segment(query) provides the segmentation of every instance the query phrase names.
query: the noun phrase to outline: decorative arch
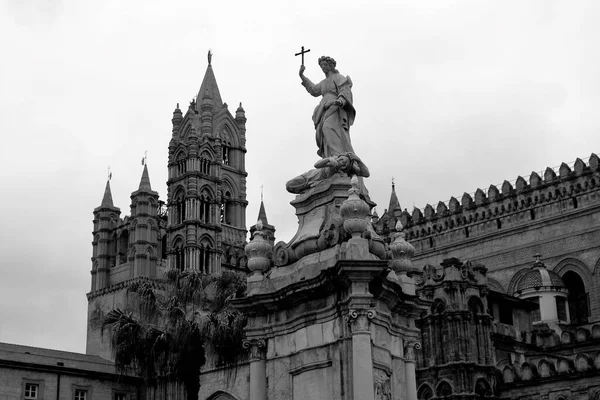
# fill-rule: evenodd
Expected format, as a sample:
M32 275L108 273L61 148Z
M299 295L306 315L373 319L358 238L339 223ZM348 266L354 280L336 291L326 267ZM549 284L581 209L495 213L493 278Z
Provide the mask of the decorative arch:
M420 400L428 400L432 398L434 393L432 388L431 387L428 383L423 383L419 388L417 391L417 398Z
M231 394L227 392L220 390L219 390L207 397L207 400L238 400L240 399Z
M510 383L514 382L514 380L515 374L513 370L510 366L506 366L502 371L502 375L504 383Z
M238 135L236 131L233 127L235 126L235 121L231 118L226 115L225 114L223 118L218 118L218 120L215 124L215 130L222 138L222 140L228 140L232 146L236 147L240 147L239 139Z
M470 296L472 297L469 297L467 302L469 310L475 314L480 314L484 313L484 307L483 303L479 297L475 296Z
M530 268L526 267L525 267L516 272L513 276L508 286L507 291L506 293L510 295L514 295L517 285L521 278L530 271Z
M237 185L228 175L225 175L221 178L223 178L222 191L223 196L228 190L231 194L231 199L237 198L237 197L239 193L239 189Z
M479 378L475 383L474 388L475 394L479 396L480 397L489 397L493 395L491 386L490 385L487 381L487 380L483 378Z
M593 271L593 275L596 276L597 276L600 270L600 258L599 258L594 267Z
M558 363L558 374L568 374L574 370L574 364L572 360L566 358L562 358Z
M556 375L556 369L553 363L550 362L546 360L541 360L538 365L538 369L540 376L540 377L544 378Z
M184 139L188 137L193 129L193 125L192 124L189 120L184 122L183 129L180 130L181 133L180 136L181 139Z
M491 278L488 277L488 285L489 289L502 293L506 293L505 289L504 288L500 282L495 279Z
M201 236L198 241L198 244L202 246L207 246L213 248L215 247L214 241L212 237L206 234L205 234Z
M585 263L578 259L571 257L561 260L552 270L558 274L562 277L566 272L571 271L575 272L583 278L584 282L592 282L592 278L593 274L589 267Z
M216 195L213 188L209 185L206 184L202 186L200 190L201 196L207 196L211 199L213 199L217 196Z
M591 361L588 355L584 353L579 353L581 354L578 354L575 360L575 367L578 372L584 372L589 370L593 364L592 359Z
M177 162L183 161L183 160L187 158L187 155L185 147L182 145L181 145L175 150L174 155L174 161Z
M453 392L453 390L452 386L448 381L444 380L443 380L437 385L436 392L437 397L444 397L451 396Z
M523 363L521 367L522 378L525 382L526 381L533 379L536 375L537 377L537 372L534 366L528 363Z
M211 161L214 161L215 157L215 153L213 148L207 143L206 143L201 146L200 152L200 156L201 158L205 158Z

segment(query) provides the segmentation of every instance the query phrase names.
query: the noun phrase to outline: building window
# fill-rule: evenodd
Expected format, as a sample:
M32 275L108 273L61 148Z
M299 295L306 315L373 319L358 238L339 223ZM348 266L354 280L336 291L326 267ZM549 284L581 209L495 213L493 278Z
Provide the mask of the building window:
M533 302L537 305L531 312L531 316L532 322L537 322L541 321L540 303L539 298L540 297L535 297L533 298L527 299Z
M555 299L556 299L556 303L558 319L560 321L567 321L567 312L566 299L563 297L556 296Z
M24 399L27 400L38 399L39 397L39 384L29 383L25 383L24 395Z
M505 324L509 325L513 325L513 312L512 308L507 305L506 305L499 307L499 322Z
M76 389L75 392L74 396L74 400L87 400L87 390L80 389Z

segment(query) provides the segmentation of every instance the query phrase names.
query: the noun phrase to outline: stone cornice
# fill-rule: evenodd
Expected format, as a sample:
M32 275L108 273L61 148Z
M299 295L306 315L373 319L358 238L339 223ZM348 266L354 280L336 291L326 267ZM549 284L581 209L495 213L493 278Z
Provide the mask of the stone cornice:
M155 284L157 289L164 290L167 283L165 280L157 278L143 277L134 277L136 278L129 279L107 287L105 288L87 293L86 296L89 301L95 298L106 294L113 293L120 290L125 289L132 283L136 281L145 281L150 282Z

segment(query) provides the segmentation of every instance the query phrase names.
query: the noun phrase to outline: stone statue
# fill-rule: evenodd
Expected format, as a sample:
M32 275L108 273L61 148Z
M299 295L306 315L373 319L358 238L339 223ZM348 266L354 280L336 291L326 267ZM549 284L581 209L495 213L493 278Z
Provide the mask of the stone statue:
M310 94L315 97L322 96L320 103L315 109L312 117L316 131L316 140L318 148L317 154L322 158L335 157L342 154L354 153L349 136L349 128L353 124L356 112L353 106L353 101L351 89L352 85L351 79L340 74L336 68L336 61L330 57L324 56L319 58L318 62L326 78L317 84L313 84L309 79L304 76L305 66L301 65L299 73L303 85Z
M349 176L369 177L370 173L366 165L361 161L359 157L352 153L346 153L331 157L324 158L316 162L314 166L315 168L296 177L286 183L286 188L288 192L295 194L299 194L315 186L322 181L333 176L334 174L339 173L347 174Z

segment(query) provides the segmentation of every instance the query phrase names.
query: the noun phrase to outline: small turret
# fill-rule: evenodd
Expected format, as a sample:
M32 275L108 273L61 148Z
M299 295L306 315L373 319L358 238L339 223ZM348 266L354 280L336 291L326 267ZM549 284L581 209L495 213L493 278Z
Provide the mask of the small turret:
M94 219L92 267L92 280L91 291L95 291L109 286L109 275L110 267L114 265L115 261L115 239L113 234L120 212L119 208L114 206L112 196L110 185L110 181L107 181L103 197L100 206L93 210Z
M146 276L153 277L157 276L158 244L158 240L160 231L158 215L159 199L158 193L152 190L147 165L145 162L138 189L131 194L131 218L129 226L129 237L135 239L131 244L132 250L128 257L133 277L142 276Z
M236 111L236 121L243 120L244 124L246 120L245 114L245 111L243 107L242 108L242 104L240 101L239 106Z
M182 113L179 107L179 103L178 102L175 110L174 110L172 119L172 123L173 127L172 131L174 135L177 133L183 119Z
M261 221L262 225L262 231L267 237L269 242L273 247L275 240L274 234L276 230L274 226L269 224L268 221L266 212L263 200L261 198L261 202L258 216L257 221ZM258 229L256 224L250 227L250 237L252 238Z

